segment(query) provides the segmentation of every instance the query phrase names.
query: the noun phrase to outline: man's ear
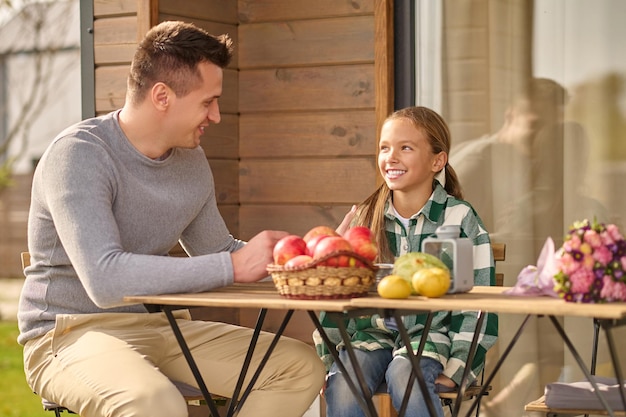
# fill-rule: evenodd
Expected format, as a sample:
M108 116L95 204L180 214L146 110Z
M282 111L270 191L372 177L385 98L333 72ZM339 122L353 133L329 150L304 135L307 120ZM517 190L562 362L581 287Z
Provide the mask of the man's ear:
M152 102L155 108L162 111L167 109L169 103L170 89L164 83L160 82L154 85L151 90L151 96Z

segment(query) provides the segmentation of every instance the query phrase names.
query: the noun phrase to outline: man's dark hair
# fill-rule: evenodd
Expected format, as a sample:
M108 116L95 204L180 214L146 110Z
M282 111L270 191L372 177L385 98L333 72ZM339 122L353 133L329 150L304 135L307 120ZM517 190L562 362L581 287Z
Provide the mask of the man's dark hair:
M171 88L177 96L184 96L201 82L201 75L198 69L198 64L202 62L208 62L224 68L229 64L232 57L233 48L231 38L227 35L214 36L192 24L178 21L167 21L159 24L150 29L137 48L132 63L127 83L130 99L135 103L141 102L155 83L162 82Z

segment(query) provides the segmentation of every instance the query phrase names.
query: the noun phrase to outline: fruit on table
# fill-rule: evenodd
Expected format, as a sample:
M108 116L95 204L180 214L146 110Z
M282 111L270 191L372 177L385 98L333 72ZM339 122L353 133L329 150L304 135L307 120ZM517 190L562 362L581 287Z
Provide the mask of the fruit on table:
M377 286L377 291L380 296L384 298L397 299L408 298L411 294L412 291L411 286L403 277L394 274L383 277Z
M437 267L419 269L412 277L412 285L413 289L417 294L431 298L441 297L447 293L451 283L450 270Z
M307 232L303 237L304 241L308 243L312 238L319 235L334 236L340 236L335 230L328 226L321 225L314 227Z
M322 261L316 262L315 266L346 267L366 267L367 261L372 261L376 258L378 251L373 232L369 228L361 226L350 228L343 237L329 226L315 226L307 232L303 237L293 234L285 237L278 241L273 249L273 256L274 264L290 267L300 266L330 255L331 257ZM333 252L351 252L348 254L333 254ZM301 257L306 255L313 259Z
M284 267L289 268L297 267L300 266L305 265L313 261L312 257L308 255L298 255L288 260L284 265Z
M343 235L343 236L350 244L355 252L367 259L373 262L378 254L378 247L375 241L374 233L368 228L364 226L356 226L347 230Z
M273 258L276 265L283 265L291 259L297 256L306 254L306 243L301 236L294 235L288 235L279 240L275 245L273 249Z
M315 249L319 242L323 239L330 237L330 235L318 235L311 237L307 242L306 240L307 253L308 255L313 257L315 252Z
M436 267L449 271L447 267L440 259L433 255L421 252L412 252L399 256L394 263L393 274L398 275L405 279L409 284L413 291L413 295L418 293L413 289L412 280L414 274L419 270L426 268L431 268Z
M332 253L332 252L343 251L353 251L353 249L349 242L340 236L329 236L329 237L322 239L315 247L313 258L315 259L319 259ZM343 255L330 258L324 264L328 266L341 267L354 266L353 258Z

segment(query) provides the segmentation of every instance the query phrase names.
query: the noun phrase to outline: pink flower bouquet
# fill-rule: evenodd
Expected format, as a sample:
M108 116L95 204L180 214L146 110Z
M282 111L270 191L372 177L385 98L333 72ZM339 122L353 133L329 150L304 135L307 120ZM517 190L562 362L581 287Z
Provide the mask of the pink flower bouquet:
M585 219L572 225L561 248L555 254L557 272L554 276L555 292L567 301L593 303L601 302L626 301L626 242L615 224L605 224Z

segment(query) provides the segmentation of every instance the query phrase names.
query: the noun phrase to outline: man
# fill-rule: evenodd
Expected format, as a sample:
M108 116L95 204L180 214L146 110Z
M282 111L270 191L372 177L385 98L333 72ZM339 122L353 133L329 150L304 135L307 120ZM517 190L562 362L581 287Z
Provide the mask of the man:
M139 46L131 64L125 107L107 115L81 122L58 135L42 158L34 175L28 233L31 262L20 301L18 317L27 381L35 392L84 416L129 416L174 417L187 415L186 402L170 380L196 384L164 315L148 313L142 305L125 305L122 297L130 295L204 291L236 282L252 282L264 278L274 244L288 233L266 230L245 243L231 237L217 208L212 175L199 141L209 123L220 123L218 100L222 93L223 70L231 60L232 46L228 36L214 37L193 25L180 22L165 22L151 29ZM238 416L302 416L318 393L324 381L324 368L313 349L301 342L283 337ZM188 314L177 320L211 392L226 396L232 394L249 342L252 330L224 324L188 320ZM167 257L167 253L178 241L190 257ZM259 340L259 351L269 345L272 336L264 333ZM257 367L261 354L254 357L251 367Z

